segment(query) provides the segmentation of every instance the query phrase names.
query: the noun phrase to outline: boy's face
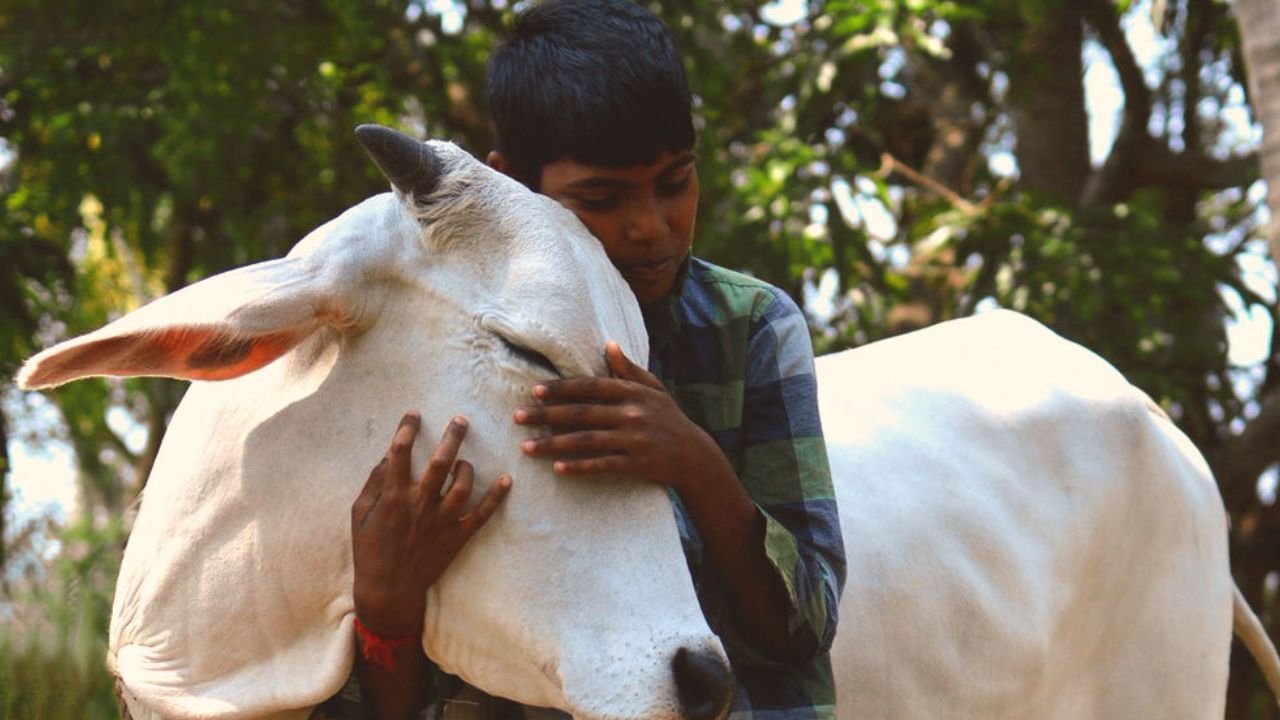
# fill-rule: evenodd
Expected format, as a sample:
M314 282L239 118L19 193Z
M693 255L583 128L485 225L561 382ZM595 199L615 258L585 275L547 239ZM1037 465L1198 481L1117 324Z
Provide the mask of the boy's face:
M653 164L619 168L585 165L570 159L561 159L543 167L540 185L541 192L569 208L602 243L609 258L619 270L641 303L661 299L671 288L681 264L690 249L696 214L699 188L692 150L680 152L663 152Z

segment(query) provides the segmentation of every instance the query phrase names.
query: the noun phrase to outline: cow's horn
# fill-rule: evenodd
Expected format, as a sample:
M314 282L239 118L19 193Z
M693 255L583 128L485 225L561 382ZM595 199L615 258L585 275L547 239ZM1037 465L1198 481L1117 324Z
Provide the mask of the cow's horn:
M362 124L356 128L355 134L376 165L398 191L406 195L421 198L428 196L435 189L440 173L440 161L428 145L394 129L374 124Z

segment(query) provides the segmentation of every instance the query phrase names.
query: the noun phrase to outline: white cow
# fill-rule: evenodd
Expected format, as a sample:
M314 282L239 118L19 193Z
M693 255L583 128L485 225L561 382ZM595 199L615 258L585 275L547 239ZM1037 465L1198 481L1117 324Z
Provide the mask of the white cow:
M1101 358L1023 316L1003 311L941 325L818 360L820 407L840 509L849 569L833 656L842 719L1061 720L1156 718L1198 720L1223 717L1233 623L1277 690L1280 674L1276 653L1229 576L1227 516L1210 471L1194 446L1147 397Z
M510 496L429 593L423 649L442 667L497 695L534 705L561 708L583 718L633 719L717 715L729 691L723 649L705 622L691 584L667 494L654 485L558 479L546 463L521 457L518 444L529 434L509 419L549 363L565 375L605 375L603 344L615 338L629 356L645 362L647 341L638 307L600 245L570 212L482 165L451 144L422 144L386 129L365 126L360 139L403 193L373 196L308 235L286 257L217 275L156 301L96 332L44 351L25 366L18 379L26 387L50 386L87 375L161 375L222 382L194 382L171 421L126 549L114 600L108 652L133 718L304 718L346 681L354 658L350 520L352 503L405 409L422 409L424 434L435 438L452 415L464 411L472 427L461 453L476 467L476 497L503 471L516 478ZM416 472L422 470L433 441L415 447ZM684 700L715 697L709 708L680 708Z
M564 375L603 374L600 349L610 337L643 362L646 343L637 308L603 252L571 214L442 143L425 146L384 130L364 129L361 138L401 193L371 198L309 235L287 257L210 278L31 360L19 378L29 388L96 374L155 374L225 382L196 382L173 419L128 546L116 595L110 649L134 718L300 718L339 688L353 660L349 510L402 409L421 408L431 435L455 412L467 413L473 429L463 450L482 481L508 470L518 479L510 497L430 594L423 648L437 663L491 693L589 718L710 717L722 711L723 654L698 612L665 495L654 487L557 479L515 450L521 434L509 414L548 363ZM1203 459L1146 398L1097 357L1019 316L996 312L818 360L822 408L850 565L834 656L843 718L1221 718L1232 621L1276 686L1280 664L1228 574L1225 515ZM699 657L696 671L672 661L681 647ZM713 698L701 707L680 707L681 692Z

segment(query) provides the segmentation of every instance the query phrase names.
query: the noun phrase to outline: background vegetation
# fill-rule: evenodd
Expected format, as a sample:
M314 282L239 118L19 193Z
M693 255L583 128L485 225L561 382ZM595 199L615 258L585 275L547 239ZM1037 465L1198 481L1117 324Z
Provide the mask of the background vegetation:
M1267 250L1264 169L1260 124L1248 107L1266 88L1246 83L1246 64L1280 63L1265 39L1243 43L1235 13L1280 18L1276 0L975 0L815 0L783 23L773 5L749 0L691 3L652 1L685 52L698 102L703 198L696 246L700 254L767 279L812 302L815 341L821 350L851 346L995 305L1020 309L1099 352L1160 401L1211 461L1231 513L1234 573L1252 604L1271 623L1280 561L1280 511L1258 482L1280 459L1280 347L1274 330L1264 359L1240 366L1228 359L1227 331L1234 312L1276 325L1275 278ZM491 145L483 94L484 61L512 8L507 1L304 0L174 3L139 0L0 0L0 375L8 379L23 357L217 271L282 253L318 223L385 186L350 134L356 123L373 121L456 141L481 156ZM129 515L183 385L161 380L84 381L44 395L52 422L36 421L40 405L5 383L0 438L67 444L74 455L81 501L64 524L3 516L0 555L0 717L114 717L110 685L102 665L111 590ZM1084 62L1113 67L1124 99L1111 148L1091 156ZM1233 659L1229 718L1275 718L1251 659ZM8 456L0 454L0 483L8 483Z

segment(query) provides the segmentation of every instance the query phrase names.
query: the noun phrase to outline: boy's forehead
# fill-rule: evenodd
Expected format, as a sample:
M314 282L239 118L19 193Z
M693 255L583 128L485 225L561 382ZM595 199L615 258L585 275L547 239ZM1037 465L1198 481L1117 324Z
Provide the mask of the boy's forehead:
M696 159L692 149L678 151L662 151L653 162L624 166L610 166L589 164L567 157L548 163L542 169L542 187L552 186L632 183L649 181L680 170L694 163Z

